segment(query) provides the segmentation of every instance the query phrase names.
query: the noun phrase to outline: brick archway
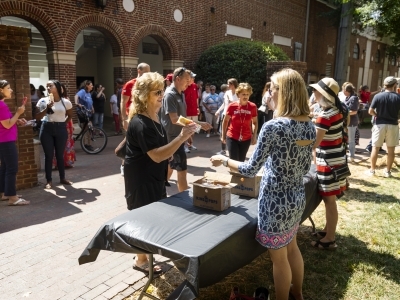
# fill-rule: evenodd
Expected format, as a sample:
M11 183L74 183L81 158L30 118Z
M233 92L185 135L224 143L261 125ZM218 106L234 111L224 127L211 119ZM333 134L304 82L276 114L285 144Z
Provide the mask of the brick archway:
M126 38L123 31L121 27L106 17L98 14L94 14L81 17L74 21L73 21L71 25L67 31L65 41L65 47L66 51L74 52L74 47L75 41L79 33L84 29L89 27L94 28L98 30L104 34L110 43L113 51L113 56L124 56L127 52L125 48L126 44L124 42Z
M145 25L139 29L134 33L134 37L130 45L130 48L134 56L138 56L136 52L141 40L145 37L149 36L155 39L159 44L162 50L164 60L171 60L178 59L179 57L178 47L174 41L172 37L167 30L163 27L159 25Z
M33 25L39 30L43 37L45 41L47 47L47 51L59 50L60 45L59 41L61 41L62 37L61 32L55 21L47 14L36 6L30 4L26 2L16 1L7 1L3 2L0 2L0 17L12 16L21 18L29 22Z

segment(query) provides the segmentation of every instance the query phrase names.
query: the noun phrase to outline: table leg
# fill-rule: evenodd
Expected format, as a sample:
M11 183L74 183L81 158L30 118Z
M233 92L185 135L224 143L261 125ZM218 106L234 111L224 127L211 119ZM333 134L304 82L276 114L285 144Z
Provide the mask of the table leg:
M153 254L149 254L149 273L148 280L143 288L143 289L140 295L139 296L138 300L141 300L143 297L145 295L150 298L156 300L160 300L159 298L152 296L154 295L149 294L146 292L148 288L153 280L154 276L154 272L153 265L154 261Z

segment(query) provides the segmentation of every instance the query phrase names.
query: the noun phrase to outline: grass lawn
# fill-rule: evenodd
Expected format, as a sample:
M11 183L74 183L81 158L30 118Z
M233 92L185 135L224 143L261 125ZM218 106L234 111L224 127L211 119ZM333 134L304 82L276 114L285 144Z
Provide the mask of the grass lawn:
M314 239L310 236L311 225L307 220L301 227L298 234L298 243L304 258L305 268L304 288L304 299L400 299L400 168L395 165L392 170L393 178L384 178L382 174L385 160L382 156L377 162L382 165L375 177L368 177L363 173L369 168L369 160L364 160L350 166L352 175L349 179L351 185L345 196L338 200L339 219L336 238L338 246L336 251L317 250L311 247L310 242ZM272 265L267 252L246 266L227 277L222 281L212 286L200 290L200 300L222 300L229 299L230 292L233 286L238 286L241 292L251 295L257 286L264 286L269 288L274 299L274 291L272 273ZM151 288L153 294L163 299L179 284L183 281L183 276L173 267L169 272L159 278ZM323 202L312 215L318 229L324 227L325 213ZM125 299L136 299L137 293ZM395 162L400 166L398 153Z

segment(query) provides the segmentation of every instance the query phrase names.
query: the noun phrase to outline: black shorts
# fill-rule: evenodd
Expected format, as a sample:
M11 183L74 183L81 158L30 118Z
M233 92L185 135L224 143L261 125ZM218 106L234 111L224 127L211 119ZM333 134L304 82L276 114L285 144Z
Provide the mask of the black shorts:
M182 144L173 155L173 159L169 162L170 166L170 168L179 171L183 171L187 170L187 159L186 154L184 148L184 144Z

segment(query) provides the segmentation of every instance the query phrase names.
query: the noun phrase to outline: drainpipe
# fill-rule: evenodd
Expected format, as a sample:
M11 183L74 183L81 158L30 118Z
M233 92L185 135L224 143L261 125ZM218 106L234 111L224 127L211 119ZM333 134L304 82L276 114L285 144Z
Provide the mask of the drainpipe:
M310 0L307 0L307 8L306 19L305 32L304 45L303 60L305 63L306 59L307 45L308 35L309 17L310 4Z

